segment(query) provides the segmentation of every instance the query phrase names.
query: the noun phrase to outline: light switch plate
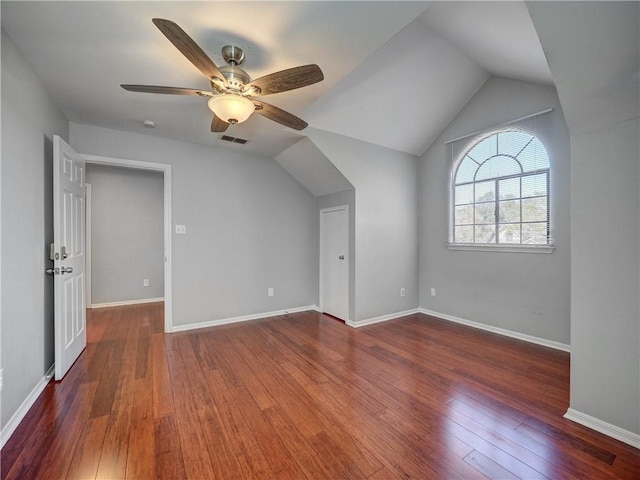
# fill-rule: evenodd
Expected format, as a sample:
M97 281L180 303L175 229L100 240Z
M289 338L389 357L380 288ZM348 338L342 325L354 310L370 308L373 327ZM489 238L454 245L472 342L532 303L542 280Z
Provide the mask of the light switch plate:
M186 225L176 225L175 228L175 233L178 234L186 234Z

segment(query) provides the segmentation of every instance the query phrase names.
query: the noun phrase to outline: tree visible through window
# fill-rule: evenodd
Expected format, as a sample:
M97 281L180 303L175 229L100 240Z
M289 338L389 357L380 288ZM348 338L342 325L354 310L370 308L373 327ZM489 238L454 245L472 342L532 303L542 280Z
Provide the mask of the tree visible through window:
M550 245L549 204L549 159L545 148L534 135L520 129L505 129L490 134L472 142L460 155L453 181L453 218L452 239L454 244L495 244Z

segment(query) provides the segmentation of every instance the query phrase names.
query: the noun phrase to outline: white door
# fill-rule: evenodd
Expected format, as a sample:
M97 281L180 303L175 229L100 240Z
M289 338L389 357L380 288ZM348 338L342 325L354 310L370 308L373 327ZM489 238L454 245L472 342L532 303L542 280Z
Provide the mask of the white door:
M321 311L343 320L348 321L348 206L335 207L337 208L321 209L320 214L320 306Z
M53 174L54 214L54 305L55 379L60 381L86 346L85 254L85 162L75 151L58 136L54 136L54 169Z

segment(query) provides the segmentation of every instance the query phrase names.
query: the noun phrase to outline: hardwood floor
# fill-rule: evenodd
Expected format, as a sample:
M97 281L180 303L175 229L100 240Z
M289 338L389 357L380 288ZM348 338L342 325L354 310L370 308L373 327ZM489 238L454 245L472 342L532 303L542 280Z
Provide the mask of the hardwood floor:
M640 479L640 451L562 418L568 406L569 354L418 315L355 329L314 311L169 335L163 333L163 305L159 303L88 311L88 346L62 382L49 384L2 451L2 479L111 479L250 478L313 479L365 478L376 480L413 478L430 479L524 478L575 479Z

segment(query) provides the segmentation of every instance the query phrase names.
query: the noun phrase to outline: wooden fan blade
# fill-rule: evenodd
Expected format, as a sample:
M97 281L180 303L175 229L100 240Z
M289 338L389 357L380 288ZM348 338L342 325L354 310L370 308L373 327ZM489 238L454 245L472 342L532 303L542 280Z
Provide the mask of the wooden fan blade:
M214 114L211 125L211 131L214 132L225 132L229 126L229 124L218 117Z
M227 82L224 76L215 64L187 33L175 23L169 20L154 18L152 21L157 27L178 50L195 66L206 76L210 79L217 78L221 80L226 84Z
M305 121L279 108L265 102L252 99L257 108L256 108L255 112L269 119L296 130L301 130L307 127L308 125Z
M126 90L134 92L165 94L186 95L213 96L212 92L194 89L175 87L163 86L141 85L122 84L121 87Z
M245 88L246 92L252 87L256 87L260 89L260 93L256 93L256 95L265 95L288 91L317 83L323 80L324 76L320 68L317 65L313 64L293 68L277 72L264 76L252 81Z

